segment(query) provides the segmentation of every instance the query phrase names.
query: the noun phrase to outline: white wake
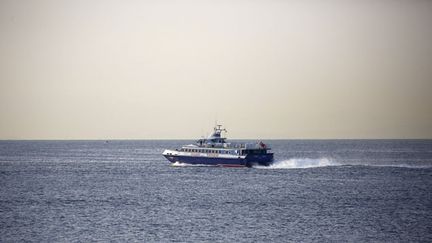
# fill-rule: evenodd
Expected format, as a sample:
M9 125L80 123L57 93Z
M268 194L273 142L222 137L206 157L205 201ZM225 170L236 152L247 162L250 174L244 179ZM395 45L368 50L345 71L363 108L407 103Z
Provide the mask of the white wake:
M216 165L212 165L198 164L194 164L182 163L177 161L177 162L172 163L171 166L176 167L212 167Z
M314 159L310 158L293 158L284 160L276 161L268 166L254 166L254 168L263 169L287 169L308 168L312 168L334 166L358 166L381 167L389 167L404 168L423 169L428 168L432 168L432 165L424 164L423 165L415 164L412 165L403 163L391 164L382 164L360 163L346 163L339 161L338 163L336 160L327 158L318 158Z
M326 158L319 158L315 159L307 158L293 158L285 160L277 161L268 166L254 166L254 168L265 169L286 169L307 168L325 167L330 166L337 166L342 165L330 159Z

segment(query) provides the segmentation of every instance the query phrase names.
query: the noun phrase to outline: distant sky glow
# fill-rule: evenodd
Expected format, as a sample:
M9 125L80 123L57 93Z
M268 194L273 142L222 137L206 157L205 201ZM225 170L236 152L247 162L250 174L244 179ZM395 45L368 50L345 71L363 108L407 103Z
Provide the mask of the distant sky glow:
M197 138L210 132L216 119L226 126L232 138L288 138L298 139L365 138L432 138L432 1L420 0L344 0L314 1L305 0L167 1L52 0L46 1L0 0L0 139L142 139Z

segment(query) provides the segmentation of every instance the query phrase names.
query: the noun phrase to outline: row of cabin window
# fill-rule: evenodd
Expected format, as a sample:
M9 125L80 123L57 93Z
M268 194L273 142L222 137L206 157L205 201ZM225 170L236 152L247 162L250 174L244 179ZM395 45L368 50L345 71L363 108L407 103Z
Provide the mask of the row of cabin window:
M207 153L216 153L229 154L229 151L221 150L208 150L192 149L180 149L183 151L188 152L192 152Z

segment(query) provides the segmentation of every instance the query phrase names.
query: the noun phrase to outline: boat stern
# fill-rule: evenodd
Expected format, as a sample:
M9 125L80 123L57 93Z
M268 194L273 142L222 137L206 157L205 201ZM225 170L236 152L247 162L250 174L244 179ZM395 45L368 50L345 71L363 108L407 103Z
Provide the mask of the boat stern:
M264 154L257 154L259 155L252 154L248 154L246 157L247 163L250 165L254 165L269 166L274 160L273 153L268 153Z

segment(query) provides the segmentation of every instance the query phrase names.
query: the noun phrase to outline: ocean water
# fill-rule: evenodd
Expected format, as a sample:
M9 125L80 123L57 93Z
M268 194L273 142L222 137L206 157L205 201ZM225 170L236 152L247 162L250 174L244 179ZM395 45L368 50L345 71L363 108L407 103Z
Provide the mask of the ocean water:
M271 167L235 168L201 167L197 166L172 166L160 155L165 148L175 148L190 141L0 141L0 242L87 242L91 241L190 242L404 242L432 242L432 140L271 140L266 142L272 146L276 161Z

